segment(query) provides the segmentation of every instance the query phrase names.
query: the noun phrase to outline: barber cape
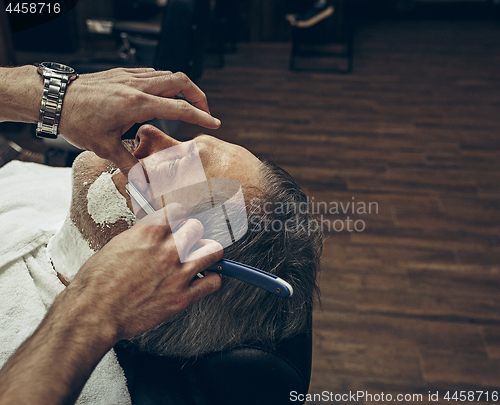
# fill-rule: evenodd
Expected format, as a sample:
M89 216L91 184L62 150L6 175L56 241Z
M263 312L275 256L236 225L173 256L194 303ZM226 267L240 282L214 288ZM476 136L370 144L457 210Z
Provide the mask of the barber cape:
M54 168L33 163L13 161L0 169L0 367L2 367L24 341L33 333L64 286L58 278L51 264L46 248L48 241L62 225L69 211L71 199L71 168ZM111 405L131 404L124 373L117 360L115 352L111 350L100 362L87 382L76 404Z

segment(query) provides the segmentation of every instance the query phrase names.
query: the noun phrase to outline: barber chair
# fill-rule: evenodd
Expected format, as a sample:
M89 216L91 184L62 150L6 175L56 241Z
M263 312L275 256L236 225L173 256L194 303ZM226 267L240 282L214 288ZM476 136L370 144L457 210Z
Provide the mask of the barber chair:
M138 10L145 6L146 12L152 12L156 6L161 18L157 21L153 18L138 21L117 19L113 20L86 19L87 30L94 34L111 35L121 41L121 46L117 51L117 57L113 59L96 59L74 64L75 69L81 73L86 73L109 69L121 66L138 67L152 67L158 70L166 70L174 72L184 72L195 84L203 74L203 67L205 40L208 30L210 11L210 0L136 0L131 3ZM171 136L175 136L180 126L180 121L156 120L149 122ZM120 18L130 18L134 13L131 7L123 8L121 1L116 1L116 15ZM140 125L136 124L123 136L124 140L134 138ZM144 12L135 11L137 17L144 17Z
M253 345L243 345L228 351L212 353L196 359L177 359L136 352L133 348L118 344L115 349L128 381L128 388L134 405L282 405L291 403L290 393L294 391L298 394L307 394L310 382L312 354L312 332L308 331L283 341L273 350ZM294 404L303 403L294 400Z
M106 20L90 19L86 20L87 28L90 33L113 35L122 41L121 47L117 53L121 56L111 60L92 60L75 67L81 72L88 72L108 69L113 67L126 65L131 66L152 67L158 70L180 71L186 73L195 82L200 78L203 70L203 62L204 40L207 34L210 9L209 0L168 0L164 6L157 8L161 15L161 20ZM143 4L151 9L151 0L142 0L137 2L139 7Z

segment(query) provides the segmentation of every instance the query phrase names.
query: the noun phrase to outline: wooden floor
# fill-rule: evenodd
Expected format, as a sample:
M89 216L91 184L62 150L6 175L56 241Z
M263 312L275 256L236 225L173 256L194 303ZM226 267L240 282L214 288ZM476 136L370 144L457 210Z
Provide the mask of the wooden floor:
M294 73L287 71L289 47L282 44L239 45L237 54L227 56L224 70L207 70L200 84L208 96L212 113L223 121L222 128L208 133L245 146L258 155L271 158L291 173L315 202L328 202L328 208L355 202L356 211L365 203L367 212L331 214L322 210L326 237L321 276L322 306L314 313L314 357L310 394L328 391L338 395L360 390L373 394L422 394L428 403L428 393L439 391L439 402L448 403L443 397L446 391L467 390L500 391L500 22L475 22L406 21L373 23L356 34L353 75ZM184 138L199 131L189 124L181 129ZM346 230L357 222L359 232ZM361 399L353 403L372 403Z

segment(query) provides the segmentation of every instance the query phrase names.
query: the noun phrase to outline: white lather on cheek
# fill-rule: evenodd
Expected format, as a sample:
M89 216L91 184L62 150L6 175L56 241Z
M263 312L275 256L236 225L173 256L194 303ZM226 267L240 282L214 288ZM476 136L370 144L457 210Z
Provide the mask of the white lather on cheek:
M113 173L103 172L89 188L87 196L87 207L89 215L96 224L103 226L109 226L120 220L125 220L130 227L136 222L136 216L129 210L125 197L119 193L112 179Z
M79 270L85 263L96 251L91 249L87 241L68 215L62 227L50 240L48 246L48 252L56 271L60 273L68 282L71 282ZM87 206L88 212L93 221L98 225L110 227L119 220L123 220L127 222L129 226L133 225L136 221L136 217L129 209L126 203L126 199L118 191L112 180L112 173L104 172L98 178L89 188L87 195Z
M54 267L68 282L72 281L76 274L83 265L96 251L90 248L88 243L83 237L81 233L76 227L68 215L62 227L50 240L47 247L48 253L52 261Z

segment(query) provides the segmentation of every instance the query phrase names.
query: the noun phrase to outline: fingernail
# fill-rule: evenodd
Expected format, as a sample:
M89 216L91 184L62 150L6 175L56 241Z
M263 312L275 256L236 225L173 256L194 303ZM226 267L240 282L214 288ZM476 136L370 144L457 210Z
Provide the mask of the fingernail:
M218 119L214 117L214 119L217 125L220 126L221 125L221 121Z

